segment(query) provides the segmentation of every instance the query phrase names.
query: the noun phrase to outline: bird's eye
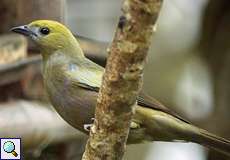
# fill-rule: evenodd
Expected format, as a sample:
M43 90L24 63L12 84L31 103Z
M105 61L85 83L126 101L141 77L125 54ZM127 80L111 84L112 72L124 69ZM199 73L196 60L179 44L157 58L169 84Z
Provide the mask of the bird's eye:
M49 28L45 27L43 28L41 28L40 31L42 34L47 35L51 32L50 31Z

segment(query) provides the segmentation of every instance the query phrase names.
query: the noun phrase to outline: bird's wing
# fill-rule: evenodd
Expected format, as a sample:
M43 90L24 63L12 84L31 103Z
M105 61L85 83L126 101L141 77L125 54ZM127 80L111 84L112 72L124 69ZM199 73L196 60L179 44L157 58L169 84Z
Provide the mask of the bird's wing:
M65 72L70 79L72 79L72 82L80 87L84 88L89 90L98 92L101 84L102 79L102 75L104 71L104 69L98 65L94 64L93 66L92 63L94 62L84 60L83 62L75 62L69 63L67 67L68 67L66 72Z
M78 68L75 67L77 66L69 66L69 70L68 74L70 74L76 81L78 86L93 91L98 92L101 85L102 79L102 75L104 71L104 68L101 67L93 62L89 61L84 61L84 65L81 68L80 65L83 64L83 62L79 63ZM141 106L150 108L164 112L173 116L187 123L189 123L188 121L184 119L174 112L163 105L159 102L153 98L141 92L137 98L137 104ZM87 69L87 70L85 69L86 67Z
M164 112L173 116L185 122L190 124L191 123L180 116L175 112L166 107L158 101L153 98L150 96L141 91L138 97L137 96L137 101L140 106L142 106L150 108Z

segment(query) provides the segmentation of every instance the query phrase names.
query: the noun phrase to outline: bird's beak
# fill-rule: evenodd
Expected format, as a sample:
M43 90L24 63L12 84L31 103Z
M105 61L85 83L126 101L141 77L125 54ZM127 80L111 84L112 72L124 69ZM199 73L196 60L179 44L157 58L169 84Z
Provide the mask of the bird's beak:
M29 28L27 25L22 25L24 26L20 26L12 28L10 31L14 31L13 32L21 34L26 36L30 36L34 34Z

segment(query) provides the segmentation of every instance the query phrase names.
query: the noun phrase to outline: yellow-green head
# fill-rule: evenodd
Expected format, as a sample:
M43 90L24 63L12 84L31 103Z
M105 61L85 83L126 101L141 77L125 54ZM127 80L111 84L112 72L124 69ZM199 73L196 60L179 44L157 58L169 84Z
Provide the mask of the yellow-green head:
M43 57L53 53L58 50L60 50L70 54L74 54L79 56L83 55L82 51L76 39L68 28L62 24L58 22L49 20L37 20L30 23L30 24L12 28L12 31L22 34L31 38L35 43L39 45L42 50Z

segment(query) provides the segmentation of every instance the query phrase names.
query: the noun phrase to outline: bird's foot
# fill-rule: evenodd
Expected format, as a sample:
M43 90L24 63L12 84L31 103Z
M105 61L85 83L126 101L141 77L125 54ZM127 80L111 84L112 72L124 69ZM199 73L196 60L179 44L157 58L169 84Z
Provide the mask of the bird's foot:
M87 130L85 131L90 132L90 128L91 128L93 124L84 124L83 128L84 126L84 130Z
M84 124L83 126L85 131L86 130L88 132L90 132L90 130L93 125L93 123L89 124ZM95 118L92 118L91 119L94 123Z
M130 125L131 130L132 129L136 129L140 128L140 125L137 123L132 121Z

